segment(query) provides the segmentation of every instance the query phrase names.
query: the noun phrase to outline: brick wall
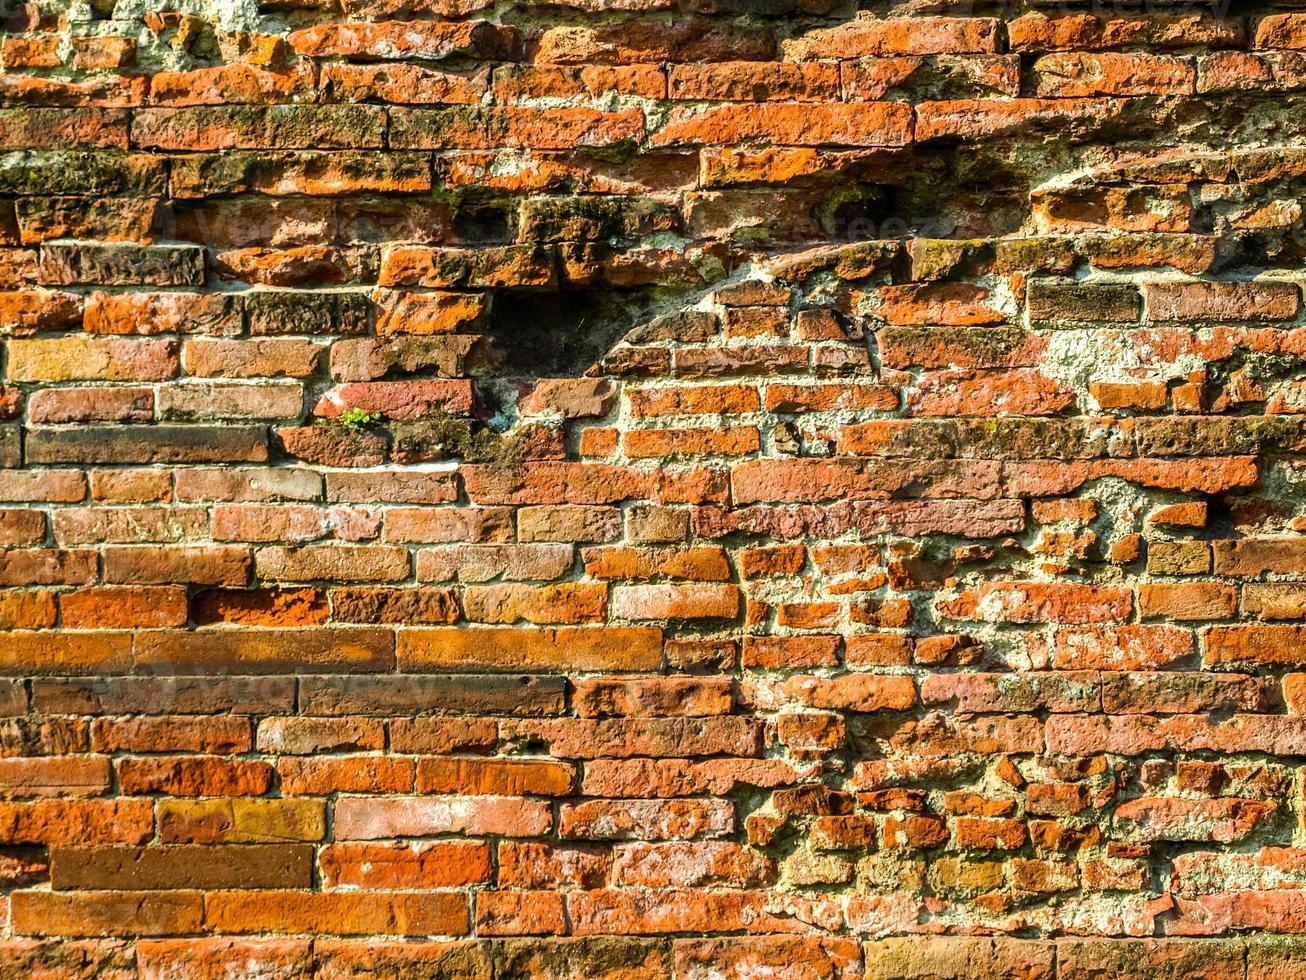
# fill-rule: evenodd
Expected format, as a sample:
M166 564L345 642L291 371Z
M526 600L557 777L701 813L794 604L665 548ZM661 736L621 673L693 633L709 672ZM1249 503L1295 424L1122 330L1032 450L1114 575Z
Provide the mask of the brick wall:
M995 3L928 0L836 5L830 0L561 0L552 6L443 0L179 0L168 11L131 0L10 4L0 73L0 503L0 976L206 978L1090 978L1131 974L1248 979L1302 975L1306 924L1306 491L1306 344L1301 291L1306 242L1306 15L1300 3Z

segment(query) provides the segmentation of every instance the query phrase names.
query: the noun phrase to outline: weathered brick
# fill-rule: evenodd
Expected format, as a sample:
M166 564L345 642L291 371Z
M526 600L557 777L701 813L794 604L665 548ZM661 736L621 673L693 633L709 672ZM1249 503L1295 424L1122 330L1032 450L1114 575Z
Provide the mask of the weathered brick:
M726 801L699 801L626 800L622 801L593 801L562 806L559 817L559 835L564 838L607 840L679 840L726 836L732 831L734 824L734 806Z
M1279 282L1235 283L1212 282L1154 283L1143 287L1148 319L1164 321L1233 321L1249 319L1281 320L1296 317L1300 303L1299 291L1295 284Z
M395 581L407 578L409 574L409 557L404 549L369 546L323 545L294 548L278 547L261 548L256 553L256 573L260 578L274 581L307 582L321 579L346 582L365 581Z
M84 380L103 381L156 381L173 377L178 371L178 347L175 341L124 340L92 337L68 337L56 339L15 340L9 343L6 375L10 380L48 382Z
M41 245L40 266L42 281L48 284L73 285L113 285L202 286L205 279L203 250L192 245L75 244L51 243Z
M161 847L60 847L52 849L51 870L52 887L57 890L115 890L138 891L161 889L289 888L306 887L311 883L313 850L308 845L176 845Z
M279 934L320 933L332 935L362 935L385 934L416 936L437 935L461 935L468 931L468 904L465 896L454 893L433 892L428 894L375 892L365 893L318 893L297 891L251 892L232 891L214 893L206 898L205 923L215 931L240 934Z
M563 706L565 683L562 679L527 675L507 676L454 674L440 677L407 676L395 677L305 677L301 683L304 711L309 714L335 715L360 714L403 714L427 712L458 714L508 712L518 715L559 714Z
M134 144L147 149L182 151L205 151L235 149L351 148L380 146L383 119L379 109L367 106L303 106L287 105L259 106L224 105L180 108L148 108L137 111L132 118L131 137Z
M250 726L246 718L231 716L211 715L192 717L181 715L161 715L156 717L140 716L120 719L96 718L92 725L92 748L102 752L152 752L185 751L219 753L247 752L251 747ZM53 691L42 691L41 704L45 706L70 706L79 691L65 691L70 697L60 705ZM169 704L158 708L180 709L184 704ZM219 688L211 691L215 699L221 692ZM134 679L140 687L149 682ZM214 703L209 710L218 710L221 706Z
M160 800L157 811L158 835L162 844L285 844L289 842L313 842L322 840L325 833L325 805L320 801L297 799L251 799L238 797L201 800Z
M143 844L153 835L154 817L152 802L143 799L121 800L51 800L16 803L0 803L0 840L7 844L25 844L85 846L89 844Z
M91 426L73 429L37 429L30 432L27 442L27 458L30 463L51 464L75 463L98 464L210 463L264 462L268 459L267 431L261 427L165 425L144 427L103 427Z
M16 932L22 935L97 936L120 934L139 936L158 936L199 930L204 917L204 896L196 891L154 892L90 892L68 893L30 891L15 893L11 906L11 920Z
M66 629L141 628L183 627L188 620L185 589L168 587L127 587L122 588L89 588L62 594L59 599L61 622Z
M527 669L556 670L563 667L596 671L609 671L649 669L659 666L662 658L660 629L644 627L562 627L538 630L484 627L468 628L401 629L398 634L398 665L405 670L468 670L507 671Z
M355 887L368 889L411 888L415 883L424 888L444 888L489 882L492 874L490 845L480 842L442 841L401 844L375 843L336 843L323 848L321 855L324 883L328 888Z
M854 105L826 104L814 106L792 105L746 105L700 109L672 109L663 126L651 136L653 146L675 146L732 143L754 140L765 140L776 144L801 146L830 145L869 147L903 145L911 140L912 116L905 106L890 101Z
M970 937L927 937L921 936L886 939L867 943L864 949L868 980L914 980L928 976L943 978L1021 976L1046 980L1054 975L1054 964L1057 948L1051 942Z
M266 794L272 786L272 767L266 762L254 760L236 760L199 756L154 757L123 759L117 765L119 784L123 792L134 795L161 794L176 797L231 795L236 796L258 796Z
M492 834L511 837L530 837L546 833L553 822L549 804L539 801L511 798L485 797L439 797L376 799L364 797L342 797L336 803L336 834L338 840L371 840L402 836L425 836L444 833Z
M240 672L255 674L278 673L325 673L385 670L393 665L394 634L387 630L362 628L288 630L263 630L250 628L235 630L201 630L190 632L149 631L137 634L135 645L136 663L160 673L186 674Z
M239 711L278 712L289 710L294 694L293 678L245 677L164 677L112 677L38 680L34 684L33 706L39 711L59 714L124 714L132 711L146 715L179 714L196 716ZM221 738L228 718L224 718L211 729Z

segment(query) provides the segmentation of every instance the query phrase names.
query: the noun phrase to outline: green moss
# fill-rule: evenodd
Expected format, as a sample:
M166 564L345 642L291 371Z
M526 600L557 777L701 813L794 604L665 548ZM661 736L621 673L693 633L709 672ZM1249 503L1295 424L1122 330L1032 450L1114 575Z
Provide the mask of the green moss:
M341 424L352 431L361 431L379 424L383 419L383 414L379 412L370 412L356 406L345 410L339 418Z

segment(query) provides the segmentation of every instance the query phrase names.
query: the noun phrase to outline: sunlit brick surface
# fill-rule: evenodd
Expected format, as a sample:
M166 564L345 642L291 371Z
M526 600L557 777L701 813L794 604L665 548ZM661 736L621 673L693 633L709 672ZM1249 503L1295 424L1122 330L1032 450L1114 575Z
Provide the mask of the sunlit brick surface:
M192 0L11 3L0 53L0 910L0 977L729 979L1288 978L1306 969L1306 801L1306 332L1302 309L1306 146L1306 15L1300 3L880 1L861 11L826 0L565 0L545 6L478 0Z

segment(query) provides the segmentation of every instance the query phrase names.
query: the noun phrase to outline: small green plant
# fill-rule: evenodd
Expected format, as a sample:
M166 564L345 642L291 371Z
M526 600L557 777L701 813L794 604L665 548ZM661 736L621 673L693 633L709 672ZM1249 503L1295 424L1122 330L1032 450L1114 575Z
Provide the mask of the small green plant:
M343 411L340 417L341 424L352 431L360 431L380 423L384 417L381 412L370 412L358 407L352 407Z

